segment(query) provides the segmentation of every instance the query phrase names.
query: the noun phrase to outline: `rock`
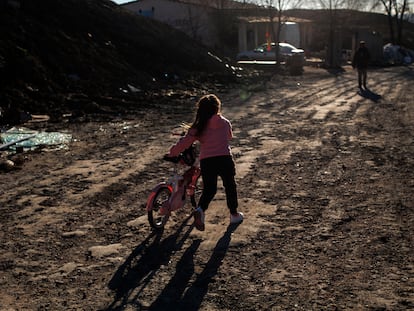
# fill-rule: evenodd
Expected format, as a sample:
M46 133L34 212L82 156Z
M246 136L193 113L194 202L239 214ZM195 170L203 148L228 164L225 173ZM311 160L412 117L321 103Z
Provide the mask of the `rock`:
M6 159L4 160L0 160L0 170L3 171L8 172L14 169L15 167L15 163L13 161Z
M96 246L90 247L88 251L89 251L91 257L98 258L100 258L112 255L117 254L119 253L119 249L123 248L122 244L118 243L115 243L117 244L113 244L104 246Z

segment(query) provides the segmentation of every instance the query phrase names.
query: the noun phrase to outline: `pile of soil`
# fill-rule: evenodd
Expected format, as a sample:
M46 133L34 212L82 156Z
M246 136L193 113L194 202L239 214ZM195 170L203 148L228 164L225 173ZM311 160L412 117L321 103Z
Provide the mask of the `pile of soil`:
M47 113L55 117L70 112L82 112L87 113L101 110L119 112L128 109L138 110L165 96L161 90L174 88L179 92L195 88L204 88L206 83L210 84L223 80L228 81L234 79L234 72L207 49L184 34L160 22L130 13L108 0L47 0L37 3L28 0L0 1L0 107L11 116L3 119L3 123L13 123L13 116L19 115L19 111L27 111L33 114L42 114Z

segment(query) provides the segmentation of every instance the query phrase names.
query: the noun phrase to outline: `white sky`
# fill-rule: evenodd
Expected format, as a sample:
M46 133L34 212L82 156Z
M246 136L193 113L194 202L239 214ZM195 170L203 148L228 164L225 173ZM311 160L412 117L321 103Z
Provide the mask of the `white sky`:
M111 0L117 4L122 4L125 3L130 2L133 0Z
M134 0L111 0L117 4L122 4L133 1ZM313 6L306 5L306 2L312 2L308 0L307 1L303 1L303 5L300 7L305 8L315 8L314 4ZM258 3L262 3L262 1L258 0L248 0L245 2ZM411 9L412 11L412 7L414 6L414 0L409 0L408 2ZM382 7L378 10L382 12ZM241 0L238 1L242 2ZM294 2L296 1L291 1Z

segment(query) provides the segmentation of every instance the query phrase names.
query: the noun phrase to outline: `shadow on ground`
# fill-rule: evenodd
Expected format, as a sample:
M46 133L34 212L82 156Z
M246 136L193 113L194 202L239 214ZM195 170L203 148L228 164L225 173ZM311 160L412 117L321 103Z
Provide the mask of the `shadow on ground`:
M381 98L382 100L382 96L372 91L367 88L365 89L360 89L358 92L359 95L365 98L369 99L374 102L378 102Z
M225 233L218 241L211 255L202 272L198 274L193 282L191 280L195 272L194 257L201 243L201 239L193 240L176 264L175 273L151 305L146 307L140 302L141 294L145 288L154 278L162 265L167 265L173 253L182 247L194 226L187 226L190 216L180 226L175 233L161 241L163 231L154 231L133 251L119 268L109 282L108 287L116 293L113 301L105 310L109 311L122 310L131 305L139 310L198 310L208 290L208 286L212 281L222 263L230 244L232 234L237 228L238 224L229 225Z
M140 307L138 299L140 294L146 286L153 278L162 265L167 265L174 251L181 248L187 238L194 227L187 224L191 216L182 223L175 233L162 240L163 230L154 231L139 245L133 251L119 268L109 282L108 287L115 292L115 297L113 302L104 310L123 310L123 306L132 303Z

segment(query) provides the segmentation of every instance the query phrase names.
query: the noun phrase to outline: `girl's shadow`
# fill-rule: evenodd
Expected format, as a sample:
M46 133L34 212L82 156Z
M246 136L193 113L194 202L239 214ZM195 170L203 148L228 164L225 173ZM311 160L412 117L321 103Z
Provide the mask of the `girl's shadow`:
M108 284L109 289L115 291L115 297L113 302L104 310L123 310L122 306L133 300L138 304L140 303L137 300L142 291L151 280L163 264L167 265L173 252L177 249L181 248L187 238L192 230L193 226L188 226L188 230L181 234L186 226L188 221L193 216L189 216L180 226L175 233L161 241L163 230L153 231L141 244L137 246L115 273Z
M199 310L204 297L208 291L208 286L214 279L224 259L229 247L232 233L236 230L239 224L230 224L222 237L218 241L209 260L204 269L197 277L193 283L187 290L181 300L177 301L176 306L172 309L167 310L180 310L195 311ZM166 310L168 309L156 308L149 308L153 311L157 310Z

